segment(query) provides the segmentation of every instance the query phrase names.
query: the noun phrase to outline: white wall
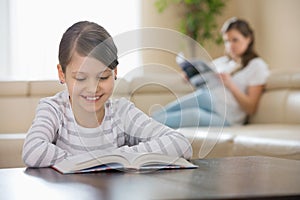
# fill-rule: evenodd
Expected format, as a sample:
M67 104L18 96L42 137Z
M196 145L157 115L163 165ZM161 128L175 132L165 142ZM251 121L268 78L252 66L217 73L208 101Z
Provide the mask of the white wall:
M1 76L10 72L8 72L9 69L5 66L9 65L9 28L8 30L9 24L9 0L0 0L0 77L2 77L4 79L6 78Z

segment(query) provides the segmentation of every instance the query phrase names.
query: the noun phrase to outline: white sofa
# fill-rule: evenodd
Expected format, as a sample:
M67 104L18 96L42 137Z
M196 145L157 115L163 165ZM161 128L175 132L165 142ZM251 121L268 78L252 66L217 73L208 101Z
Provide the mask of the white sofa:
M188 137L192 144L194 153L193 158L212 158L230 156L257 155L262 155L293 159L300 159L300 68L290 68L273 70L268 80L267 86L261 100L256 114L251 117L248 125L221 128L201 127L182 128L178 130ZM58 81L1 81L0 87L0 168L9 167L19 167L24 166L21 159L21 152L24 138L29 127L34 117L36 105L41 97L53 95L64 88ZM176 73L149 73L145 76L134 77L129 82L125 79L117 79L113 98L125 97L133 101L138 108L148 114L178 97L189 93L193 90L191 86L183 81Z

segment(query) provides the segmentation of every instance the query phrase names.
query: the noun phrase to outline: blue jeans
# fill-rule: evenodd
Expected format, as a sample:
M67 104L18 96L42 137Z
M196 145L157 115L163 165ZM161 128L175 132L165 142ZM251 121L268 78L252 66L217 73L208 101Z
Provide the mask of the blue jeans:
M204 89L200 89L188 95L182 97L172 102L167 105L161 110L157 111L153 113L152 118L159 122L160 122L172 128L186 127L199 126L227 126L229 125L224 118L217 113L214 109L214 104L213 97L210 95L209 90Z

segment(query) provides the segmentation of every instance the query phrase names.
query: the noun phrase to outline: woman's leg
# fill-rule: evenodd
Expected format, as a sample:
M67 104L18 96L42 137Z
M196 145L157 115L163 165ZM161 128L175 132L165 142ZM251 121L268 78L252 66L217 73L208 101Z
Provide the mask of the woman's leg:
M186 127L203 126L227 126L229 125L225 120L224 118L220 116L216 113L212 112L199 108L187 108L177 111L169 112L165 112L164 114L160 115L156 118L155 119L160 122L172 128Z
M212 112L214 111L212 105L212 99L211 95L209 91L204 89L200 89L190 94L184 96L168 104L162 109L153 113L152 116L155 119L160 118L167 113L170 113L190 108L194 108L196 109L200 108L207 111Z

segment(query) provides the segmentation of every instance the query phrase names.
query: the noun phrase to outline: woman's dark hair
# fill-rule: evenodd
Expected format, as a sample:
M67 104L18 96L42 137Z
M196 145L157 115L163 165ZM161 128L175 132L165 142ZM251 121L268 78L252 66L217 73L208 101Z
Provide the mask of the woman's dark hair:
M66 71L66 67L70 62L72 57L75 52L82 56L90 56L100 61L104 64L111 69L115 69L118 63L117 49L110 34L101 26L95 23L86 21L82 21L74 24L66 30L62 37L59 47L59 62L62 67L64 74Z
M254 33L252 29L249 25L245 20L238 19L234 17L235 18L231 18L225 22L221 30L222 35L223 35L229 31L234 29L235 30L239 31L243 36L251 39L247 49L242 56L242 68L248 65L249 62L254 58L258 57L258 54L255 52L254 47Z

